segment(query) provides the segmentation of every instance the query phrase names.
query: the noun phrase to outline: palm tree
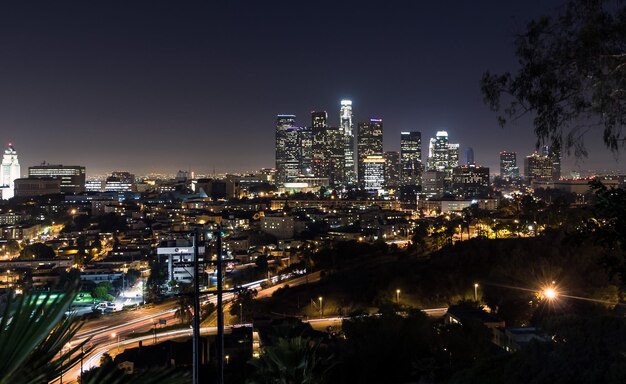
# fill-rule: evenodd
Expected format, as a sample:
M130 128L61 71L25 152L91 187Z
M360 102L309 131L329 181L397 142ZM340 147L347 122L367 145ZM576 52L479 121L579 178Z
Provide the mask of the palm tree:
M185 323L191 320L192 314L190 309L191 305L189 297L183 296L179 296L177 300L177 309L175 312L174 316L180 319L181 323Z
M264 347L262 353L258 359L253 359L248 363L256 368L255 377L247 382L250 384L321 384L325 382L325 376L332 366L330 362L330 357L325 358L318 355L319 342L314 342L301 336L288 338L280 337L271 345Z
M80 358L79 352L82 348L89 351L85 346L87 340L72 346L70 341L82 325L70 317L64 317L65 312L74 299L77 290L76 283L68 288L67 292L56 296L40 294L24 295L15 300L9 299L3 312L0 324L0 383L21 383L48 382L60 376L62 372L67 370L76 364Z
M14 300L10 298L1 314L0 325L0 384L11 383L45 383L58 380L63 372L67 371L76 365L83 354L89 354L93 347L87 347L88 339L75 344L69 343L83 325L72 316L64 316L78 292L78 282L73 282L67 286L64 292L57 295L39 294L28 293ZM143 382L156 383L164 381L152 381L157 377L161 380L165 377L170 377L172 382L180 382L180 378L169 373L159 369L158 373L129 377L101 377L86 382L91 383L114 383Z

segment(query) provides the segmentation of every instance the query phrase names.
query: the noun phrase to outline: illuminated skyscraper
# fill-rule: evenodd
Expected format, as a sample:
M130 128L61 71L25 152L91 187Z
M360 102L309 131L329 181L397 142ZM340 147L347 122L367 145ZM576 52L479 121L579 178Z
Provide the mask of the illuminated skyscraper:
M400 153L395 151L386 151L383 155L385 162L385 167L384 171L385 179L385 187L389 188L392 187L397 187L400 183L401 172Z
M460 144L456 143L457 144L448 144L448 157L449 155L448 164L448 174L452 174L452 169L459 166L459 161L460 155L459 157L460 149Z
M328 126L328 115L326 111L312 111L311 114L312 123L312 127L317 129L324 128Z
M452 169L459 165L459 144L451 144L448 140L448 133L445 131L438 131L435 138L430 138L429 151L429 155L427 165L428 170L432 170L446 173L446 178L450 179L452 175Z
M285 182L289 182L297 177L300 173L301 158L300 141L300 136L301 128L297 127L289 127L284 130L285 137L284 142L284 148L283 153L284 155L282 164L285 172Z
M312 134L313 138L312 151L312 168L314 177L328 178L329 184L334 187L341 187L344 182L345 161L344 144L344 136L341 128L327 126L327 112L312 112Z
M364 190L380 192L383 188L385 180L385 174L384 170L385 166L385 159L381 156L366 156L363 162L363 186Z
M18 160L17 153L10 142L4 153L1 165L0 178L0 187L2 195L2 199L11 199L14 195L14 181L20 177L20 166Z
M551 168L551 177L553 181L559 180L561 175L561 160L560 149L556 146L542 146L542 155L550 158L552 163Z
M533 153L525 158L524 167L525 165L524 175L529 181L534 180L541 180L548 181L552 179L552 160L549 156L543 155L537 153Z
M500 154L500 177L507 180L517 179L519 176L519 168L517 165L516 152L512 152L502 151Z
M278 115L277 118L275 136L275 147L276 155L275 159L276 163L276 184L282 187L287 180L288 173L287 168L288 157L287 150L287 130L295 126L295 115Z
M353 123L352 100L341 100L340 117L340 129L342 132L344 139L343 147L344 153L344 176L346 184L354 184L357 180L356 176L354 154L354 128Z
M428 166L428 170L434 170L442 172L445 172L448 167L449 157L448 139L448 135L446 131L438 131L435 138L430 139L429 149Z
M305 176L309 176L313 175L313 169L312 162L313 154L312 150L313 146L313 138L314 140L313 132L311 127L301 127L298 138L298 143L300 154L299 153L300 169L300 174Z
M406 186L416 186L421 185L422 164L421 155L421 132L415 131L410 132L401 132L401 141L400 146L401 150L400 154L401 170L401 185Z
M363 122L358 124L358 179L360 187L364 187L364 170L365 158L369 156L383 156L383 123L382 119L371 118L369 122Z

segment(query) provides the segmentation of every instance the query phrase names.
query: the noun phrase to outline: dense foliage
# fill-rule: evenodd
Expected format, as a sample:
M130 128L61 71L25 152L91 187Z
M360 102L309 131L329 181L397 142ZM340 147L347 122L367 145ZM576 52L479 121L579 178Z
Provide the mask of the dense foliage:
M514 120L528 113L534 115L534 128L539 143L551 144L559 148L574 149L576 155L587 155L582 139L587 130L602 127L605 145L615 152L626 143L622 130L626 125L626 7L624 1L592 0L568 0L555 16L545 16L530 22L514 43L520 67L517 73L492 74L487 71L482 78L481 87L485 101L493 110L501 112L499 120L502 125L509 120Z

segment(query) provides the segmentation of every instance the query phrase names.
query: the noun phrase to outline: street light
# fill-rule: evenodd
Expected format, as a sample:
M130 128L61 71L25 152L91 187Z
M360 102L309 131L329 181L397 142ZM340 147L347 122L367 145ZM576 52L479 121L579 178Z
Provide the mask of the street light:
M239 305L240 313L240 324L243 324L243 315L242 308L242 304L240 301Z
M111 334L111 338L114 339L117 337L117 354L119 354L120 344L120 335L115 333L113 333Z
M323 315L323 299L321 296L318 298L320 305L320 317L324 316Z
M396 292L396 302L399 306L399 296L401 291L399 290L401 289L397 289Z
M478 301L477 298L477 289L479 285L478 283L474 283L474 301Z
M555 284L555 281L552 281L551 283L542 287L540 292L539 293L540 297L542 297L546 299L551 302L557 299L559 295L559 293Z
M558 295L558 294L554 288L550 287L546 288L545 288L543 292L544 296L549 300L551 300L555 299Z
M226 362L226 364L229 365L229 355L227 355L225 356Z

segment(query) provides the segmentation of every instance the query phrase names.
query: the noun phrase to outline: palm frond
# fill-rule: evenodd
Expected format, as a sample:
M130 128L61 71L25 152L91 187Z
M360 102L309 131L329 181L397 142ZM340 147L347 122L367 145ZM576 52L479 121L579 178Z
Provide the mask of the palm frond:
M40 353L36 355L35 351L41 352L40 346L44 344L49 348L48 352L56 354L65 346L58 344L69 339L61 337L61 332L52 332L62 320L65 312L74 299L77 289L77 284L72 284L64 293L54 296L46 294L26 294L14 300L10 299L2 315L0 323L0 383L16 383L23 382L26 377L32 380L44 379L45 376L40 370L25 369L27 362L41 366L45 366L50 360L46 361ZM64 322L61 326L65 331L72 326ZM48 340L49 336L56 336L53 338Z
M15 300L9 299L0 322L0 383L16 383L43 380L54 374L55 367L62 367L72 361L71 358L64 360L68 363L53 364L45 369L50 361L50 355L57 355L65 346L78 329L79 325L73 327L71 319L63 320L63 316L76 296L79 283L75 282L67 288L65 292L54 297L47 294L26 294Z

